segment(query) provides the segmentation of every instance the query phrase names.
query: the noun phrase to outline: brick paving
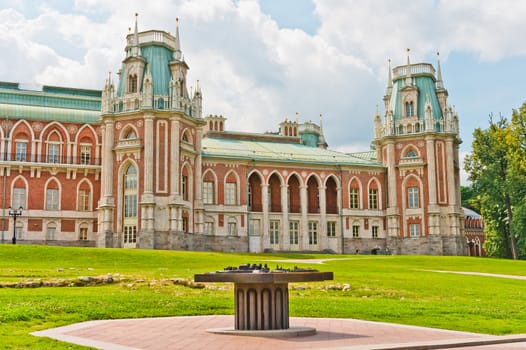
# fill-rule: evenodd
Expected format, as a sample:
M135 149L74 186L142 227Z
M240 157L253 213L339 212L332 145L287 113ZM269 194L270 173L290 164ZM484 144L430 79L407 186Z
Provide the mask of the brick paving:
M473 350L478 349L488 350L503 349L526 349L526 334L507 337L498 337L466 332L461 332L350 319L302 318L291 317L290 321L291 327L315 327L317 331L316 335L300 337L266 338L262 337L215 334L206 331L212 328L233 328L234 320L233 316L191 316L187 317L172 317L91 321L33 333L33 335L44 336L59 340L100 349L116 350L159 349L233 349L270 349L274 350L285 349L351 349L355 350L374 349L443 349L452 348ZM495 342L501 343L494 345L488 345Z

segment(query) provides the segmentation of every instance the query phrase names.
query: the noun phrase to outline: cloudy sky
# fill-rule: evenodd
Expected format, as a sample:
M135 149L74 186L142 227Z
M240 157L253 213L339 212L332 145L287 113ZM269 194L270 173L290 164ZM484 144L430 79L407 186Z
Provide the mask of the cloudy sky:
M526 100L526 30L524 24L526 1L504 0L239 0L47 0L2 0L0 4L0 81L20 82L23 87L34 89L43 84L96 89L101 89L108 72L116 73L124 56L125 36L134 24L134 12L139 13L139 30L158 29L175 33L175 18L179 17L182 49L190 68L189 79L193 84L199 79L204 96L204 113L226 115L228 130L255 131L277 130L278 123L286 118L294 119L297 111L300 119L318 121L321 112L326 139L331 148L342 151L368 150L373 134L373 118L377 103L381 107L387 79L387 60L392 58L393 66L405 64L407 47L411 49L411 62L428 62L436 65L436 52L440 51L443 79L449 94L449 104L455 105L460 117L463 154L469 152L474 128L487 126L489 114L508 116Z

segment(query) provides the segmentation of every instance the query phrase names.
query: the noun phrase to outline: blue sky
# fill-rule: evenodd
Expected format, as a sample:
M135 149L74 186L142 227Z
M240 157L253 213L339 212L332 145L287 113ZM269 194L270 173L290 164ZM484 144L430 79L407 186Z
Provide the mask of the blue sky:
M449 103L455 106L459 114L462 140L461 155L469 153L474 127L487 127L489 114L508 116L526 100L526 31L522 29L526 11L526 2L510 0L422 0L410 2L399 0L174 0L168 1L116 0L3 0L0 6L0 31L5 34L0 38L0 80L18 82L31 89L44 84L101 89L109 71L115 79L122 60L125 36L134 23L134 13L139 12L139 30L158 29L175 33L175 18L179 16L182 48L190 68L189 79L194 82L199 79L204 95L204 112L227 116L227 129L243 131L274 131L285 118L293 119L298 111L300 120L318 121L321 113L326 138L331 148L343 151L367 150L373 137L373 119L377 103L381 108L387 80L387 60L392 58L393 66L405 64L406 48L411 48L411 62L428 62L436 65L436 52L440 51L444 84L449 93Z

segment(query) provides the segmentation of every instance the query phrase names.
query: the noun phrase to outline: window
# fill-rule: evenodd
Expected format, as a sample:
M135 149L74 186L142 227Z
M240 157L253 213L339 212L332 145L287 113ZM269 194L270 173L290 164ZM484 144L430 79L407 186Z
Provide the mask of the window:
M124 179L124 218L132 218L137 216L137 171L136 166L130 165L126 171ZM133 243L131 240L124 243ZM130 224L129 227L133 227Z
M299 240L299 222L297 221L290 221L289 224L289 243L292 245L297 245Z
M182 189L182 194L183 200L188 200L188 176L184 175L182 177L182 185L181 183Z
M24 208L25 206L26 192L25 188L14 188L13 193L13 200L12 207L15 208L20 208L20 207Z
M317 245L318 231L318 223L314 221L309 221L308 225L309 241L309 245Z
M353 238L359 238L359 234L360 226L356 225L353 225L352 228L352 234Z
M413 151L415 150L410 150L406 155L406 157L411 158L417 157L417 154Z
M18 161L26 161L27 148L27 144L24 142L16 142L15 149L15 160Z
M134 225L125 225L124 228L124 243L136 243L136 239L137 227Z
M406 115L407 117L411 117L414 116L414 104L411 100L411 102L407 102L405 103L406 111Z
M237 204L236 187L236 183L226 183L225 186L225 205L235 205Z
M48 159L47 157L48 163L58 163L59 161L59 157L60 145L55 143L51 143L49 144L48 145Z
M89 211L90 209L89 203L90 201L89 196L90 198L90 191L86 189L80 189L78 195L78 210L81 211Z
M47 189L46 204L46 210L58 210L59 208L59 190L57 189Z
M377 196L378 190L376 189L369 189L369 209L378 209L378 200Z
M212 221L209 221L205 222L205 234L209 235L213 235L214 233L214 222Z
M87 240L88 238L88 228L86 227L81 227L80 230L79 236L79 240Z
M137 75L130 75L129 78L129 93L136 93L137 91Z
M130 166L127 170L125 176L125 189L136 189L137 187L137 171L135 167L134 166Z
M209 181L205 181L204 183L203 181L203 200L204 204L213 204L214 202L214 183Z
M257 236L259 235L260 229L260 220L258 219L251 219L249 223L249 229L250 235Z
M334 221L328 221L327 224L327 236L330 237L336 237L336 222Z
M137 195L135 194L125 194L124 199L124 217L136 217L137 215Z
M420 224L411 224L409 225L410 235L412 237L420 237Z
M49 226L47 227L46 236L46 240L54 240L56 239L55 234L56 236L56 227L54 226Z
M379 227L377 226L372 226L372 238L378 238L378 231Z
M248 197L247 202L248 200L247 206L248 204L248 209L251 210L252 208L252 186L249 186L248 189Z
M234 221L230 221L228 224L228 235L235 236L237 235L237 223Z
M271 220L270 223L270 244L279 244L279 221L275 220Z
M349 207L352 209L358 209L359 207L359 189L357 188L351 188L349 194L349 201L350 199Z
M81 145L80 150L80 163L84 165L90 164L91 154L91 145Z
M408 208L419 208L419 202L418 187L409 187L408 190Z

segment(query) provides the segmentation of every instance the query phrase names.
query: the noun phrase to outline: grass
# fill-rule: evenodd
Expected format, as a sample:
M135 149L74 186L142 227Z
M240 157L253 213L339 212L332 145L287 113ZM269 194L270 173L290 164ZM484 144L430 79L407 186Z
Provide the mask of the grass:
M323 264L290 262L278 264L290 267L296 265L334 272L335 281L291 284L290 299L290 316L354 318L492 334L509 334L526 333L526 281L522 280L431 272L431 270L464 271L526 276L526 261L517 261L460 257L309 255L301 254L226 254L218 253L79 248L15 245L0 245L0 282L6 282L102 275L109 273L121 275L122 281L111 285L88 287L46 287L30 289L0 288L0 337L4 349L80 349L81 347L29 335L34 331L88 320L139 317L220 314L233 314L232 284L211 284L212 289L194 289L161 281L173 277L191 280L195 273L213 271L226 266L244 263L264 263L271 260L306 259L346 259L327 261ZM344 291L329 287L350 284L350 290Z

